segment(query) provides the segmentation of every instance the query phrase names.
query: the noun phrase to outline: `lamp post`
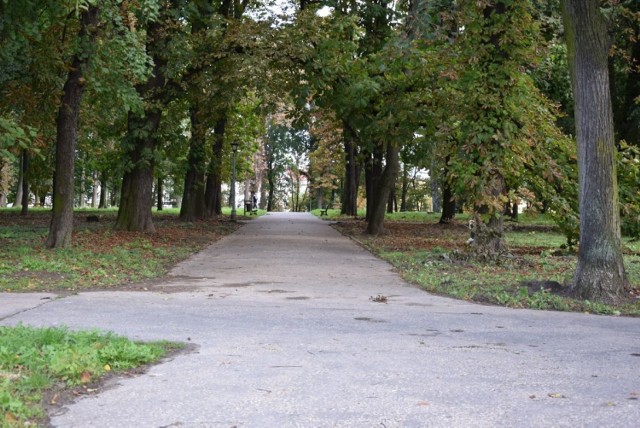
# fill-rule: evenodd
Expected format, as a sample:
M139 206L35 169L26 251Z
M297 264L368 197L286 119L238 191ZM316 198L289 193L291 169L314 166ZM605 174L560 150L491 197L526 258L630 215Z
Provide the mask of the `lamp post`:
M238 142L234 140L231 145L233 155L232 158L232 173L230 194L231 216L230 221L235 222L236 220L236 202L235 198L236 176L236 156L238 148Z

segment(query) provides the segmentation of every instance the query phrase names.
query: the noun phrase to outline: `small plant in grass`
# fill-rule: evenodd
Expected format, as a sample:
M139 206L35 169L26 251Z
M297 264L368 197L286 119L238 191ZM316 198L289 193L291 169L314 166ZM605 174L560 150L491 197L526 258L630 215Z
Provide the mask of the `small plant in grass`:
M90 383L110 372L116 372L130 369L159 360L169 351L179 349L180 345L165 342L149 343L134 343L123 337L97 331L72 332L65 328L36 328L20 325L13 327L0 327L0 417L2 417L2 427L23 426L40 422L44 416L42 401L46 391L60 383L70 387Z

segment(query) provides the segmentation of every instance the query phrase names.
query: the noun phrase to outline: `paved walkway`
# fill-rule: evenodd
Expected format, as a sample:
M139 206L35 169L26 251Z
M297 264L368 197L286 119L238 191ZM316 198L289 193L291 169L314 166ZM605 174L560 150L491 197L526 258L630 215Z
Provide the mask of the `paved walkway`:
M167 280L150 292L90 292L55 300L46 295L0 295L1 324L67 325L73 328L100 328L144 340L164 339L194 343L198 349L156 366L145 375L114 381L112 387L95 396L84 398L52 417L52 425L62 427L387 427L459 426L570 427L585 426L638 427L640 419L640 319L509 309L477 305L430 295L403 282L387 265L309 214L273 214L255 220L174 269ZM389 297L386 304L369 300L379 294Z

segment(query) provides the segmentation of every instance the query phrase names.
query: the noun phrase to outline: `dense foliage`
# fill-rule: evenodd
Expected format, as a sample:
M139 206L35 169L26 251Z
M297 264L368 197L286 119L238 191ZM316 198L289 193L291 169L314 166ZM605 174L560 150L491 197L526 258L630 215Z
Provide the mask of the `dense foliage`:
M458 209L474 213L471 228L475 251L484 257L498 257L505 252L503 217L517 218L518 207L549 213L564 233L569 247L579 245L578 165L575 146L574 107L560 1L508 0L479 1L427 0L349 2L340 0L274 4L268 1L188 0L27 0L0 4L0 205L50 205L55 190L75 196L70 205L119 206L117 230L154 231L150 206L181 205L180 218L185 221L203 220L219 214L227 202L232 142L239 142L238 175L246 198L255 193L264 207L296 209L341 204L344 214L356 215L359 208L365 208L369 234L383 233L384 211L415 207L444 208L442 222L451 221ZM619 143L618 180L623 231L639 237L638 171L640 72L639 13L637 1L601 2L599 13L607 17L608 32L613 36L609 60L616 139ZM65 155L74 175L69 183L53 173L60 158L60 118L65 109L65 86L71 82L83 90L76 123L66 125L74 130L73 155ZM54 199L52 235L70 236L71 227ZM86 26L81 18L95 8L99 22ZM74 63L82 64L80 77L73 77Z

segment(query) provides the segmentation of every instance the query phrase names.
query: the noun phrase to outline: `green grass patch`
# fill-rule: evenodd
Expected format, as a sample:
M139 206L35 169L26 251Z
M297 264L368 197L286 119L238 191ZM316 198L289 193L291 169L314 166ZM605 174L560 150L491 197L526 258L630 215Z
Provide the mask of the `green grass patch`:
M0 210L0 291L53 291L62 290L71 291L94 288L110 288L164 275L171 266L235 230L239 225L225 221L216 221L185 223L178 220L177 211L154 213L155 234L113 231L117 210L78 210L74 212L74 233L71 246L63 249L52 250L45 247L50 211L34 210L26 217L21 217L17 211ZM87 215L98 215L100 222L86 222Z
M14 327L0 327L0 413L3 427L38 425L44 421L43 401L47 392L55 388L70 388L94 383L106 374L126 371L145 364L156 362L170 351L180 349L181 345L166 342L138 343L113 334L96 331L71 332L65 328L36 328L19 325Z
M334 226L343 233L353 237L373 252L393 264L405 279L421 286L433 293L465 300L517 308L575 311L602 314L640 316L640 243L625 238L625 266L630 285L625 303L617 306L611 306L570 298L567 285L571 282L577 262L577 255L563 248L566 240L544 216L537 220L529 217L526 223L509 223L510 231L506 233L506 240L512 256L502 258L499 263L482 263L468 256L468 248L466 244L469 234L465 221L460 219L449 225L437 225L437 219L427 217L419 222L385 222L387 234L378 238L363 234L366 225L361 222L341 221Z

